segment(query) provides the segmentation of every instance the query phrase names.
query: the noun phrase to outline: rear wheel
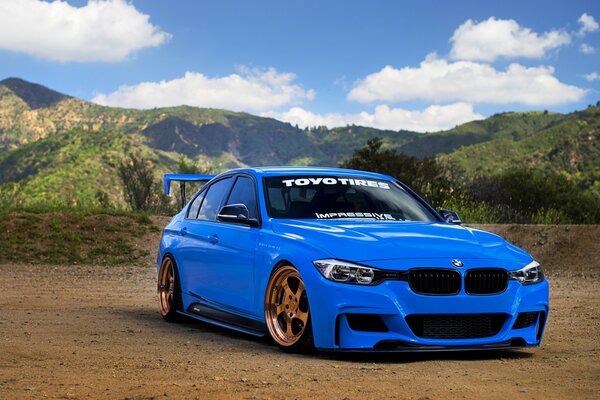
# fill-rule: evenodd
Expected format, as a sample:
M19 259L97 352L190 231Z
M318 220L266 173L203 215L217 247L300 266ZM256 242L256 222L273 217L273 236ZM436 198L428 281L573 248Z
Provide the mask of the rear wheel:
M169 322L176 322L181 321L182 317L176 312L182 310L181 287L177 267L172 257L170 256L165 256L161 265L158 277L158 288L159 310L163 319Z
M299 273L293 266L285 265L276 270L270 278L265 297L265 316L268 329L272 338L281 349L287 352L306 352L314 350L311 321L307 293L302 279Z

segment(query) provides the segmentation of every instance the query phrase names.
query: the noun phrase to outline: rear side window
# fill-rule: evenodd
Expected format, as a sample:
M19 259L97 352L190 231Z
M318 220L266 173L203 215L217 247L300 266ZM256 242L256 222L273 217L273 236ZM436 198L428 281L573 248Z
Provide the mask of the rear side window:
M256 199L256 194L254 182L249 177L241 176L237 178L226 205L239 204L244 204L248 209L250 219L258 219Z
M228 193L232 183L232 178L226 178L216 182L209 187L201 206L198 215L198 219L214 221L220 209L221 204L224 202L224 198Z
M197 196L189 207L187 217L189 219L193 219L197 218L198 212L206 191L204 191L204 192Z

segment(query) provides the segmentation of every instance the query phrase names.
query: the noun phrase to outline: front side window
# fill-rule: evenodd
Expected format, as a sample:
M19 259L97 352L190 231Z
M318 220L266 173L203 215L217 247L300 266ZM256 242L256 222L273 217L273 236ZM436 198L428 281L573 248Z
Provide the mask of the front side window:
M431 222L438 221L437 217L424 205L402 187L391 181L357 177L337 176L296 176L292 177L276 177L266 178L267 208L271 217L275 218L298 219L368 219L398 221L420 221Z
M213 221L216 220L217 215L224 200L224 198L228 193L232 183L232 178L228 177L220 180L210 185L200 208L198 215L198 219Z
M237 178L226 205L243 204L247 207L250 219L258 219L258 213L256 199L256 194L254 182L249 177L241 176Z

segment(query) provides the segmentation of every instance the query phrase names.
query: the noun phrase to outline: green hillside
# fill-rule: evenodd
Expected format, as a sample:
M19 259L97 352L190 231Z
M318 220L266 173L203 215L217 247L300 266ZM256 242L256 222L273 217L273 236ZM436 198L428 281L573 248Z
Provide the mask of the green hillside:
M600 107L596 106L583 111L573 113L555 120L539 129L520 136L512 137L501 136L475 145L461 147L446 155L440 156L441 160L451 162L461 170L465 172L466 178L496 174L506 170L513 166L526 166L536 169L560 173L570 177L584 189L591 188L600 195ZM521 119L525 120L533 118L530 114L516 113L511 115L516 125Z
M172 172L183 155L191 163L210 167L217 171L247 165L335 165L371 137L383 136L389 146L398 146L420 135L413 132L382 131L370 128L356 127L304 130L274 119L216 109L206 109L184 106L145 110L135 110L101 106L61 94L50 89L15 78L10 78L0 82L0 195L14 202L29 204L63 204L98 205L100 199L107 199L112 205L122 205L122 191L116 168L126 154L136 153L151 161L156 167L156 173Z
M542 130L571 117L560 114L543 112L522 112L520 113L504 113L495 115L487 119L463 124L450 130L421 135L414 140L400 147L400 151L410 155L421 157L450 153L464 146L469 146L493 140L500 139L511 141L517 141L535 134Z
M8 203L34 204L123 205L122 190L116 168L127 154L136 153L153 163L157 174L175 170L182 156L191 163L218 171L240 166L281 165L313 165L336 166L373 137L382 137L384 148L397 150L413 156L435 156L444 163L451 163L464 181L481 176L493 175L512 166L527 166L562 173L581 187L600 194L599 124L600 112L598 107L568 114L542 112L506 113L495 115L485 120L467 123L445 131L423 134L407 131L392 131L356 126L302 129L274 119L217 109L206 109L184 106L144 110L125 109L101 106L65 95L44 87L15 78L0 81L0 196Z
M123 195L116 173L116 167L125 153L137 147L134 141L130 138L118 133L102 132L92 134L82 130L72 130L65 132L60 132L34 142L22 145L16 150L5 152L0 155L0 182L5 182L0 188L6 192L18 192L20 201L25 201L29 204L97 205L103 197L118 199Z

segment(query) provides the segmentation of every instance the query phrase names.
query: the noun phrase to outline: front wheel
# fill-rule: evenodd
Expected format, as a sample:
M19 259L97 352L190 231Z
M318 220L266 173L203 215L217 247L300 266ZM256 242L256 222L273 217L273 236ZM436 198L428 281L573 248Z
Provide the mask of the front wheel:
M285 265L276 270L272 275L269 281L265 297L265 319L271 337L280 348L287 352L306 352L314 350L311 321L307 293L302 279L299 273L293 266Z
M175 262L171 256L165 256L162 263L158 276L158 287L159 311L164 320L170 322L178 322L182 320L181 315L176 312L182 309L181 288L178 271Z

